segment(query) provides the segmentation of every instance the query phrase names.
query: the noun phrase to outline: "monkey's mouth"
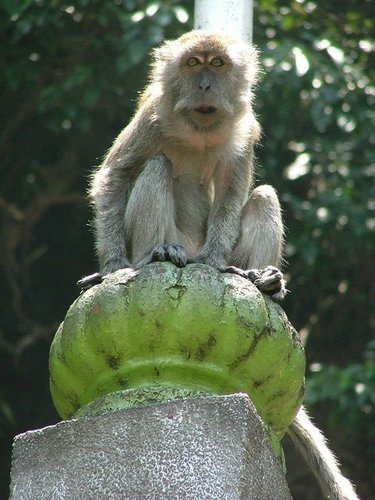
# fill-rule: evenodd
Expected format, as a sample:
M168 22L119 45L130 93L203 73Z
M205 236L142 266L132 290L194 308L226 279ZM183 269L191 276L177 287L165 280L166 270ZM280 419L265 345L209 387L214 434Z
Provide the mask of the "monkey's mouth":
M213 106L209 105L202 105L194 109L195 111L201 114L207 115L215 113L217 109Z

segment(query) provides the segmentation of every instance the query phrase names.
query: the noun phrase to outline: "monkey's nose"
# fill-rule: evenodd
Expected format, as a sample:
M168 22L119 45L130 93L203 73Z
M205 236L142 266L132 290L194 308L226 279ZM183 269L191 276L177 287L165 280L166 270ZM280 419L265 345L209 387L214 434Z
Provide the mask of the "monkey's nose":
M211 84L209 82L201 81L199 84L199 89L205 92L211 88Z

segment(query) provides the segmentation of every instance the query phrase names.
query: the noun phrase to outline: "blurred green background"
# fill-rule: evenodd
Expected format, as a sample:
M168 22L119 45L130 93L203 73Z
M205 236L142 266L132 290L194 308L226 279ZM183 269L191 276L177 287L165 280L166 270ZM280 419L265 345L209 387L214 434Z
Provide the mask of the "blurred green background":
M90 171L98 164L111 142L132 115L138 93L147 82L148 51L165 38L174 38L193 27L193 2L116 0L0 0L0 455L0 498L7 498L12 438L15 434L58 422L48 388L48 351L54 332L78 293L75 283L79 277L97 270L89 221L91 216L85 192ZM318 425L323 429L349 477L356 483L361 499L374 498L375 428L375 191L374 46L375 20L374 4L369 0L328 0L304 1L259 0L254 3L254 40L262 52L263 73L257 91L256 110L264 130L262 146L257 149L258 165L257 182L269 182L277 188L282 202L287 229L286 266L290 293L285 303L285 311L306 342L308 368L307 404ZM304 500L321 498L317 485L291 447L286 443L288 478L294 498Z

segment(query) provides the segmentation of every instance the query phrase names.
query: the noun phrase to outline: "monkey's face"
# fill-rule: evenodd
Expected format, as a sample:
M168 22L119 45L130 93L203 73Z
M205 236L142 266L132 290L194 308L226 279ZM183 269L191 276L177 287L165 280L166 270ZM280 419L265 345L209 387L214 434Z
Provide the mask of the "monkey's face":
M199 126L210 126L220 123L226 115L236 114L236 100L233 90L236 86L231 77L234 66L226 54L215 52L201 52L193 51L186 54L180 62L180 72L182 77L174 88L174 111L181 114L185 120Z
M205 131L216 130L224 123L228 123L228 119L236 119L243 113L247 112L251 103L251 86L254 82L257 68L256 50L230 38L198 31L194 31L182 36L179 40L168 42L156 51L156 61L154 65L154 78L162 84L164 98L168 100L173 112L178 115L195 130Z

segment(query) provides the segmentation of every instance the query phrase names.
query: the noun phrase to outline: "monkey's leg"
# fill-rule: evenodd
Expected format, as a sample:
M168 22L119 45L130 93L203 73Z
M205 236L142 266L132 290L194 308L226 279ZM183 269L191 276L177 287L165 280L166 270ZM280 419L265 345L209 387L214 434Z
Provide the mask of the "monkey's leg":
M175 222L175 210L173 192L172 167L170 162L165 155L159 154L147 162L146 166L134 185L127 206L125 214L125 230L127 246L132 263L135 267L139 268L153 261L163 261L168 260L181 267L186 265L187 260L184 248L179 244L177 228Z
M242 212L240 235L239 240L234 250L230 261L231 265L227 270L249 279L263 292L268 294L275 300L282 300L286 293L285 283L282 272L277 268L281 264L283 241L283 228L280 205L275 189L268 185L263 185L253 190Z

